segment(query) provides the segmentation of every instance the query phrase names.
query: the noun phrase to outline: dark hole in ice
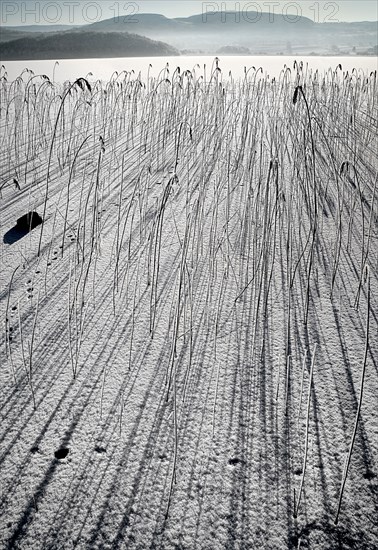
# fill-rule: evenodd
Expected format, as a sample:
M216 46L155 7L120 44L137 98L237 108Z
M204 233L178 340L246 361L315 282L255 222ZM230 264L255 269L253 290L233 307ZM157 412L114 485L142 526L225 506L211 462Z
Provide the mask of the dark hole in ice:
M106 453L106 449L104 447L100 446L96 446L95 449L96 452L99 453Z
M17 219L17 223L16 225L20 230L24 230L28 232L40 225L43 221L40 215L36 212L31 211Z
M67 448L61 448L54 452L55 458L57 458L59 460L66 458L69 452L69 449Z
M373 472L372 471L368 471L363 474L364 479L370 480L376 478L377 475Z
M12 244L16 242L22 238L26 235L33 229L43 223L41 216L35 211L31 211L18 218L15 226L6 233L3 238L3 242L7 244Z
M39 450L38 446L33 446L30 450L31 453L34 454L38 452Z
M235 466L241 464L243 464L243 460L240 459L236 457L234 458L230 458L228 462L230 464L228 465Z
M302 468L297 468L294 470L294 474L297 475L301 475L302 473Z

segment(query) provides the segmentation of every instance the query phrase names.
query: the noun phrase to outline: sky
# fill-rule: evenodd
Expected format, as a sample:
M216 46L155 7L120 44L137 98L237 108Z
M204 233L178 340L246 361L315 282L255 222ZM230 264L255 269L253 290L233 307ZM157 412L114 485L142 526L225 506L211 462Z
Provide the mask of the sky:
M139 0L135 1L117 0L64 0L60 1L52 0L27 1L13 0L0 0L1 9L0 24L6 26L17 25L52 24L64 24L81 25L119 16L129 15L136 18L138 13L159 13L169 17L181 17L213 11L223 11L227 10L238 11L250 10L290 16L302 15L308 17L317 22L358 21L378 21L378 0L355 0L319 1L309 0L283 1L273 0L224 2L226 1L205 2L198 0Z

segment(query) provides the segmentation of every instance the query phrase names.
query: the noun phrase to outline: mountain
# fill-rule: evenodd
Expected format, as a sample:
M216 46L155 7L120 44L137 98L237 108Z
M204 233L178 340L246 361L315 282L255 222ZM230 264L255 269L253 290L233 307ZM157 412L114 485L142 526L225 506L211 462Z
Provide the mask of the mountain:
M177 22L189 24L193 26L207 26L207 28L214 26L225 28L235 27L237 29L241 27L249 27L253 26L256 28L265 27L277 29L279 27L288 28L293 26L304 27L312 27L315 23L310 19L299 15L294 24L288 17L281 14L270 14L266 12L257 12L252 10L246 11L221 11L199 14L183 18L176 18L175 21Z
M217 33L221 32L227 34L259 32L268 30L273 32L301 30L313 27L316 23L305 17L299 17L294 24L281 15L275 15L272 22L270 13L261 13L250 11L244 12L243 16L234 11L211 13L171 19L159 14L147 13L109 19L86 25L86 29L93 31L108 31L133 32L152 37L157 37L163 34L167 37L175 37L179 40L182 35L205 36L211 33Z
M304 55L316 52L321 55L329 54L334 55L352 53L375 53L378 43L377 22L335 23L316 23L307 17L299 17L294 20L277 13L273 15L254 11L219 11L217 12L170 19L160 14L142 13L100 21L63 32L54 32L54 25L49 26L49 38L56 37L62 45L62 51L52 42L52 51L48 54L49 47L44 41L46 37L45 26L34 25L30 27L3 27L0 37L0 42L7 42L9 47L0 49L0 53L7 55L6 59L20 59L20 56L29 55L24 59L36 59L41 47L44 57L40 59L68 57L110 57L122 55L150 55L147 45L133 38L134 45L131 49L121 42L120 34L136 34L156 41L165 42L154 49L150 43L149 48L163 55L174 55L175 50L181 50L212 55L220 51L226 52L249 51L253 54L271 54L282 53L298 55ZM71 44L63 43L61 37L69 33L76 33ZM33 42L13 43L16 38L30 39L38 37L39 43ZM99 33L106 36L99 36L97 42L92 36ZM27 35L25 29L31 29Z
M2 33L4 28L15 31L21 32L25 34L25 33L46 32L44 33L53 32L61 32L77 28L80 26L57 24L48 25L44 24L43 25L33 24L35 25L12 26L2 27Z
M287 53L310 53L315 49L324 53L337 52L339 47L345 51L356 47L360 49L372 48L378 43L376 22L339 23L316 23L308 18L300 16L294 20L281 14L272 14L253 11L238 12L234 11L218 12L171 19L158 14L149 13L104 20L86 26L85 28L92 31L105 31L132 32L158 40L162 40L181 50L201 51L201 53L214 54L225 46L233 48L248 48L253 53L275 53L279 51Z
M43 33L47 33L62 32L77 28L81 28L68 25L26 25L24 26L1 26L0 33L0 43L7 42L21 38L29 36L36 33L40 34Z
M155 41L135 34L115 32L111 33L99 32L90 32L85 31L71 31L60 33L44 34L40 33L0 44L0 59L5 60L25 60L94 58L148 56L170 56L180 54L176 49L162 42Z
M154 33L167 32L177 32L182 28L182 24L177 20L168 18L160 14L144 13L139 13L136 15L108 19L89 24L85 26L86 29L91 31L112 32L130 32L142 34L144 30Z
M7 42L18 39L18 38L22 38L29 35L29 33L18 30L20 28L2 27L0 33L0 43Z

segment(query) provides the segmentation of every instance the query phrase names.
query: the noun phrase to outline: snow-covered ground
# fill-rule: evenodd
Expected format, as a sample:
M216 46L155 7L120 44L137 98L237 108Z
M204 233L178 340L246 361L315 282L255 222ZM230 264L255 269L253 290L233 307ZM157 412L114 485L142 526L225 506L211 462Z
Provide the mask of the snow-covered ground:
M204 80L198 73L163 73L140 82L134 74L121 73L105 83L81 80L64 86L27 72L12 84L1 78L1 244L1 441L1 547L26 549L111 548L144 549L371 549L378 547L378 327L377 83L375 74L303 71L298 64L272 80L253 70L240 80L227 79L216 70ZM29 211L38 212L44 222L23 235L15 222Z

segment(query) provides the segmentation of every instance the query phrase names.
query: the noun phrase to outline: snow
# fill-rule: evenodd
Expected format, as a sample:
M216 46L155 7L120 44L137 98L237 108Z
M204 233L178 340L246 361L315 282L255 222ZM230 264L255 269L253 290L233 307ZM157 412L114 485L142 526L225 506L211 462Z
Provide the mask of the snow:
M69 84L53 84L28 72L14 84L1 80L1 317L5 326L1 339L1 545L5 548L144 548L189 549L377 548L378 542L377 508L378 386L377 274L378 256L376 85L373 75L347 74L338 69L320 74L293 68L294 83L283 75L275 81L250 71L247 81L220 80L217 71L205 81L198 75L167 75L141 82L129 73L104 83L76 83L65 97ZM29 210L44 215L44 223L10 245L2 239ZM358 407L366 344L368 343L361 409L338 521L334 524ZM294 106L292 99L296 84L305 90ZM69 449L65 458L55 458L58 449ZM304 470L298 517L294 517ZM304 462L308 422L308 454ZM315 363L310 386L311 360Z

